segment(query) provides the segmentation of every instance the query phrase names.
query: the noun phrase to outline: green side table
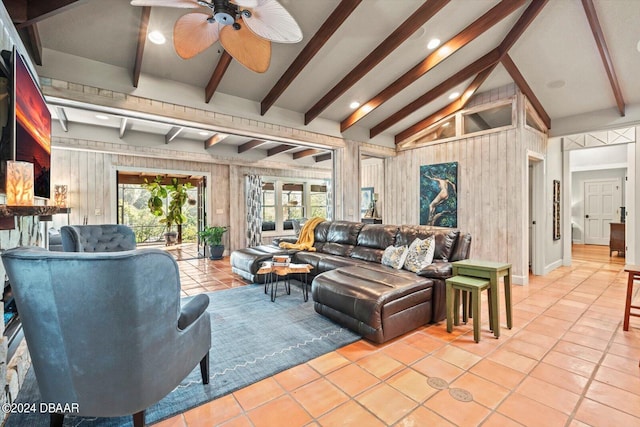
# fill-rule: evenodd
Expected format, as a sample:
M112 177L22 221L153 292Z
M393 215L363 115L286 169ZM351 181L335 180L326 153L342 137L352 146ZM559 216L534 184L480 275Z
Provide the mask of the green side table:
M512 329L512 314L511 285L512 269L511 264L507 263L467 259L466 260L456 261L452 263L452 276L466 276L486 279L490 279L491 300L490 302L492 314L494 316L493 331L496 338L500 337L499 306L500 293L499 290L499 279L504 277L504 289L506 308L507 325L508 329Z

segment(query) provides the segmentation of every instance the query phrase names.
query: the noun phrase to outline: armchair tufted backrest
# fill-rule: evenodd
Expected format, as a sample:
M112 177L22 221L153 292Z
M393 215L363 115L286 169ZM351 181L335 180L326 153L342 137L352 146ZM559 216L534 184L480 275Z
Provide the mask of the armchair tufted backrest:
M104 224L102 225L81 225L63 226L60 231L62 240L62 247L65 252L115 252L135 249L137 245L133 230L127 226L118 224Z

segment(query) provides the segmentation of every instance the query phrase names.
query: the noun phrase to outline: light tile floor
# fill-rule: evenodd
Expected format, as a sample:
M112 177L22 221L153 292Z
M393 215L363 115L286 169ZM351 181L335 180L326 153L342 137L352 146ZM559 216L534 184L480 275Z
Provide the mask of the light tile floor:
M156 427L231 426L479 426L640 426L640 319L632 318L630 331L623 333L621 324L626 287L623 259L609 256L604 246L602 256L574 259L572 266L559 268L545 276L531 276L529 286L513 286L514 328L508 331L502 312L502 335L496 341L484 323L480 344L473 341L472 324L456 327L451 335L446 332L445 322L426 326L383 345L374 345L364 339L157 424ZM193 249L187 247L172 251L179 261L184 295L242 286L246 282L231 273L228 257L220 262L196 258ZM485 300L483 319L488 319Z

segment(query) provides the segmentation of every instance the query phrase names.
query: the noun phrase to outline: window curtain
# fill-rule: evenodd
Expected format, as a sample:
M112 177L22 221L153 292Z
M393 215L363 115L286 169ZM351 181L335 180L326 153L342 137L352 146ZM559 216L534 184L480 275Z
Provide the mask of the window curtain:
M247 243L248 247L254 247L262 244L261 236L262 232L262 180L260 176L256 175L247 175L246 180L246 208L247 218Z

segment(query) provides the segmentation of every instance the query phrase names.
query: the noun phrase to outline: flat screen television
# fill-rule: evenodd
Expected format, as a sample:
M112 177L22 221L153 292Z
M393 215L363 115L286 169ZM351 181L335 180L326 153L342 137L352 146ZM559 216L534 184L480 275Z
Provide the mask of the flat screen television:
M13 64L14 134L14 143L15 153L13 158L18 161L32 162L34 166L34 196L44 198L50 198L51 137L51 115L39 86L30 71L22 55L14 49L13 54Z

